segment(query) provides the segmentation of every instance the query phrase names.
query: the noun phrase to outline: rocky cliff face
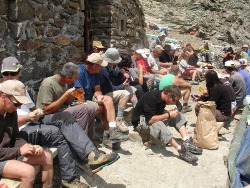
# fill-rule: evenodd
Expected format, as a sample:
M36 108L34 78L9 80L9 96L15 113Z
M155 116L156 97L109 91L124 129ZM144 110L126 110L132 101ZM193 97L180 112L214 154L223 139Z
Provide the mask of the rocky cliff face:
M250 7L249 0L179 0L154 0L150 1L146 0L140 0L143 7L146 20L147 23L151 21L162 26L167 25L172 31L184 34L195 30L195 36L203 40L210 40L214 44L218 44L222 46L229 46L227 45L239 46L250 43Z

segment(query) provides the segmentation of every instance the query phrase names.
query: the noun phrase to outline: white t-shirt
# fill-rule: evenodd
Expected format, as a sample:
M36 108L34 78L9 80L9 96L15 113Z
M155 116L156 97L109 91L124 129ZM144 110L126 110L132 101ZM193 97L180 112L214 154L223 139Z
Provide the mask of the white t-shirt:
M26 90L26 95L32 102L33 103L26 104L22 104L20 110L18 107L17 111L18 117L19 115L22 116L27 115L30 111L31 108L35 107L35 105L31 99L30 96ZM31 122L28 122L26 123L20 127L19 126L19 131L23 128L24 128Z
M149 65L150 66L155 65L151 68L154 70L158 71L159 69L159 58L156 58L151 55L153 54L150 54L147 60Z

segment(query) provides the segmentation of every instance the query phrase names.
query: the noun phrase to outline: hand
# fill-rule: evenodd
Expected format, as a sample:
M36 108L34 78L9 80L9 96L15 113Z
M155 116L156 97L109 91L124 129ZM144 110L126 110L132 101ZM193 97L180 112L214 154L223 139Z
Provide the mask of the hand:
M123 84L125 87L129 86L128 79L126 79Z
M74 87L69 89L65 92L70 96L74 96L74 91L77 89Z
M128 79L130 77L128 73L124 73L124 75L123 73L124 77Z
M30 112L27 114L28 118L27 117L27 122L34 122L38 120L43 114L44 116L44 113L42 109L39 108L35 110L31 112Z
M169 112L170 114L170 118L176 118L179 113L178 110L174 110Z
M35 149L33 145L29 144L25 143L27 144L24 144L24 145L20 147L20 154L23 156L29 155L33 155L35 153Z
M34 156L41 156L44 152L44 151L42 147L38 145L34 145L32 146L36 149L35 150Z
M104 102L104 96L102 95L98 95L96 98L96 102L99 103Z
M204 90L203 94L206 98L208 95L208 91L206 90Z

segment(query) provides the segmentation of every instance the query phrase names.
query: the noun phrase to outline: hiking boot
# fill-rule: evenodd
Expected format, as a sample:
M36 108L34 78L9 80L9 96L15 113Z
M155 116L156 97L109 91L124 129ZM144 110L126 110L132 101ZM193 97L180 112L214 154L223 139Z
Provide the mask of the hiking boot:
M124 118L117 117L116 120L116 125L119 130L124 133L129 132L128 126L127 123L122 119Z
M193 85L199 85L199 82L197 81L190 81L190 84Z
M198 161L198 158L190 152L188 150L184 145L182 145L180 150L178 150L180 157L185 161L189 163L194 163Z
M77 178L76 178L72 180L67 181L69 180L62 180L61 183L61 187L64 188L90 188L88 185L82 182Z
M92 168L92 173L96 173L103 169L103 167L107 166L113 163L119 159L120 157L119 155L115 153L105 154L101 154L99 150L98 149L94 149L88 156L88 165L89 163L91 170Z
M107 134L103 134L103 142L102 142L104 147L106 147L113 150L117 150L120 149L120 142L115 142L109 139L109 135Z
M110 128L109 129L109 133L110 131L109 138L110 140L114 142L123 142L129 140L129 136L126 131L126 133L121 132L121 130L117 127L112 128L114 127Z
M198 147L193 144L193 140L191 137L186 141L185 141L183 145L188 149L188 151L194 154L202 154L203 150L202 149Z
M183 113L183 114L187 112L191 112L192 110L192 108L188 106L183 106L183 109L182 107L181 113Z

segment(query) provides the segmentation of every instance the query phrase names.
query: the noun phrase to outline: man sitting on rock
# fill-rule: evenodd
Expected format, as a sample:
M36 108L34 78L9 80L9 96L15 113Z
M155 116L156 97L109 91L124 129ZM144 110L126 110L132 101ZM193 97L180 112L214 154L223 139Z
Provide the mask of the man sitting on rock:
M18 124L20 132L20 137L32 144L38 144L44 147L56 147L58 150L58 157L63 187L75 188L80 187L85 185L76 174L76 162L74 154L75 152L81 161L88 159L88 162L93 173L100 171L105 165L110 164L119 158L118 154L105 155L96 148L81 127L76 122L73 116L68 112L62 112L44 116L42 109L36 109L32 100L30 104L22 104L20 108L17 109L18 119ZM1 70L4 81L11 80L18 80L22 73L22 67L17 59L13 57L8 57L3 60ZM26 95L29 99L30 97L27 91Z
M0 84L0 91L0 156L0 177L13 178L21 180L20 188L32 188L35 180L35 176L36 176L34 167L30 165L41 165L41 177L42 183L44 188L52 188L53 170L53 161L51 156L48 152L44 151L42 147L38 145L27 144L26 141L21 138L19 133L17 121L17 114L16 110L23 104L28 104L32 101L25 95L26 91L24 84L19 81L15 80L8 80Z
M190 83L186 82L184 79L180 78L180 73L179 66L177 65L172 65L170 70L169 74L166 75L162 77L162 78L159 85L159 90L163 90L163 88L167 86L174 85L178 86L181 90L181 93L183 97L183 107L181 112L184 113L192 111L192 108L188 105L188 101L190 96L191 90L192 87Z
M84 93L83 97L78 98L78 101L83 103L86 102L89 104L93 104L97 109L95 114L102 114L102 122L104 131L103 140L103 144L108 147L112 148L114 143L125 141L129 139L128 135L121 132L120 128L121 124L116 125L115 114L115 109L111 96L103 95L101 90L100 83L100 77L99 72L102 68L107 66L109 64L104 60L99 53L92 53L88 58L85 64L78 64L79 71L78 80L73 83L70 87L84 88Z
M140 133L148 132L152 137L156 139L160 139L165 145L169 144L176 148L181 158L186 161L192 163L196 162L199 159L191 153L201 154L202 150L194 145L191 137L187 135L186 128L185 126L187 122L184 116L174 109L166 111L165 109L166 105L175 105L177 101L181 98L181 90L176 86L172 85L163 88L163 90L155 90L145 94L138 102L134 110L131 122L134 126L136 130ZM181 135L184 142L184 145L179 145L174 139L172 134L167 127L168 126L174 126ZM145 116L145 122L142 122L141 116Z

